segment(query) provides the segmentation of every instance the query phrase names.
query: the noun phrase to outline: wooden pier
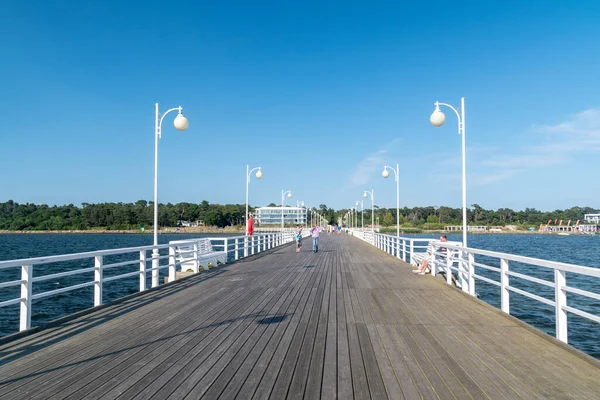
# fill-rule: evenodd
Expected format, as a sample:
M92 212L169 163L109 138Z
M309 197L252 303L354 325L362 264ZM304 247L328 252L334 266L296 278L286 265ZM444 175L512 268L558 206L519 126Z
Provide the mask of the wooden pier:
M547 338L509 317L430 276L417 276L406 264L353 237L321 235L320 252L313 253L307 238L300 254L288 245L149 291L25 337L0 345L0 399L214 399L218 398L393 399L596 399L600 397L600 370L598 362Z

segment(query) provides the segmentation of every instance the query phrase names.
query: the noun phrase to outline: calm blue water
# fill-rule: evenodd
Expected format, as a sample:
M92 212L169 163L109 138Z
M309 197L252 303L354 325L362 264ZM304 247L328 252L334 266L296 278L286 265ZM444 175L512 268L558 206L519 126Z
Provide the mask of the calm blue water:
M590 236L519 235L469 235L469 247L483 249L600 268L600 235ZM152 244L152 235L138 234L0 234L0 260L4 260L148 245ZM93 306L93 287L86 287L81 289L34 301L32 326ZM515 293L510 292L511 314L536 327L554 336L554 310L550 307ZM600 325L575 315L568 314L569 343L600 359ZM104 283L104 302L109 301L139 291L138 277L134 277ZM65 287L93 280L93 272L34 284L34 293ZM16 305L0 308L0 336L18 331L19 307ZM35 268L35 276L50 274L92 266L90 259L76 262L49 264ZM479 298L496 307L500 306L499 287L477 280L476 291ZM554 293L552 288L511 277L511 285L553 300ZM569 305L600 316L600 302L569 293L568 300ZM567 273L567 284L600 294L600 279L589 279ZM553 273L547 269L521 265L511 262L510 271L525 272L529 275L553 282ZM204 236L214 237L228 235L165 234L158 236L161 244L169 241ZM0 271L0 282L20 279L20 271L17 267ZM0 289L0 301L19 297L19 287ZM137 270L137 264L129 267L110 269L105 272L106 277ZM105 257L104 264L136 259L139 255ZM499 281L498 274L476 267L476 273ZM499 268L498 260L477 257L475 261ZM449 234L448 241L461 241L461 234ZM403 235L411 237L437 238L439 235ZM161 281L167 273L165 269L161 274Z

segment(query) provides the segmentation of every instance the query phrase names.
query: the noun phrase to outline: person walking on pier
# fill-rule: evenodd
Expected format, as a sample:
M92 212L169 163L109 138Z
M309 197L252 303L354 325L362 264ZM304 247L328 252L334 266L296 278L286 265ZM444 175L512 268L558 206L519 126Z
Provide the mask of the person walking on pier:
M313 252L318 252L318 248L319 238L320 229L319 227L315 225L311 230L310 232L311 232L313 248Z
M296 230L295 235L295 239L297 243L296 251L297 253L300 252L302 245L302 229L303 227L299 225Z

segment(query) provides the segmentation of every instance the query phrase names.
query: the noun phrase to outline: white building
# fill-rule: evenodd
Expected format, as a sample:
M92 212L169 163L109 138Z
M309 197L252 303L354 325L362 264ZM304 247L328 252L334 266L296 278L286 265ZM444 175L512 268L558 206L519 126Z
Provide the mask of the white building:
M307 225L307 209L303 207L261 207L255 209L254 215L255 221L259 226L267 226L274 225L281 226L282 212L283 211L284 225Z
M600 224L600 214L585 214L584 217L584 219L586 223L595 224Z

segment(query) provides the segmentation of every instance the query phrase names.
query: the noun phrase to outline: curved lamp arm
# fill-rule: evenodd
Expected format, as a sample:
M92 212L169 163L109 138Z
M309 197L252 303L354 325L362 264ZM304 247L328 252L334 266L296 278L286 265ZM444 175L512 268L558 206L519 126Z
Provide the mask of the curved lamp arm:
M441 103L437 101L435 103L437 109L439 110L439 106L445 106L453 110L455 113L457 117L458 121L459 134L461 134L461 126L462 122L460 114L456 108L449 104L445 103Z
M163 121L167 114L168 114L173 111L178 110L180 115L182 112L182 107L180 106L178 107L169 109L164 113L163 113L159 121L159 123L157 127L157 134L160 139L162 136L162 125Z

